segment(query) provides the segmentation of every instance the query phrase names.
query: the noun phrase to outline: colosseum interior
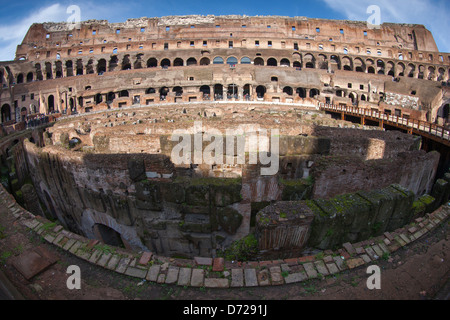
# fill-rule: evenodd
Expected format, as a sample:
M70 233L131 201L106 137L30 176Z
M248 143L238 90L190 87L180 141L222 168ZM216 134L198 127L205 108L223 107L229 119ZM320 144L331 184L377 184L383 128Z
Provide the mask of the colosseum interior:
M422 25L384 23L379 29L370 29L362 22L313 19L300 17L176 16L172 17L131 19L123 23L93 20L82 22L78 30L61 23L33 24L17 49L15 60L0 62L1 148L2 184L24 208L36 215L45 217L80 235L129 250L148 251L167 257L215 257L226 254L235 243L253 237L258 247L251 259L287 258L316 250L333 249L347 242L361 241L396 229L437 208L448 200L450 181L448 171L449 159L450 54L439 52L431 33ZM189 136L188 157L198 139L204 151L214 135L213 163L194 160L176 164L172 153L179 140L172 139L175 130L185 130ZM261 142L267 132L266 146L279 141L279 149L268 147L260 152L256 164L249 161L256 154L249 141L256 135ZM278 169L275 175L263 175L261 169L268 166L261 160L271 156ZM234 144L239 141L245 141L245 154L238 154ZM218 147L232 145L225 159Z

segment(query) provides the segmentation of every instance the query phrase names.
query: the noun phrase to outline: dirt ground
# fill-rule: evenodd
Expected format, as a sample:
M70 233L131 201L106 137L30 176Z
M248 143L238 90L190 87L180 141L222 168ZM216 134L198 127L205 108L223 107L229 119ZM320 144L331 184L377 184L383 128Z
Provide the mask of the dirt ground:
M430 234L408 246L397 251L387 261L381 260L376 263L381 269L381 290L368 290L366 282L369 277L365 266L320 280L307 281L302 283L271 287L223 289L186 288L175 286L154 284L118 274L90 264L61 250L57 247L48 244L37 235L14 221L13 217L5 214L6 208L0 208L0 229L4 235L0 241L0 269L26 300L180 300L200 301L198 300L230 301L255 300L259 301L282 300L450 300L450 257L449 220ZM59 261L46 270L28 281L12 265L12 260L23 252L38 246L43 246L58 257ZM78 265L81 269L82 284L80 290L67 290L66 282L69 276L66 272L69 265Z

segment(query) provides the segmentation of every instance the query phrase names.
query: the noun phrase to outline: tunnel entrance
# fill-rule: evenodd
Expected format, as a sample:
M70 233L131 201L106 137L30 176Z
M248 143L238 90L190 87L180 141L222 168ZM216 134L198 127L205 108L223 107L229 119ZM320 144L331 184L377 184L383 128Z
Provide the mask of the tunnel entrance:
M99 240L108 245L114 246L117 247L125 248L125 245L120 234L121 233L119 233L113 229L105 225L101 224L94 224L93 229L94 233L98 239Z

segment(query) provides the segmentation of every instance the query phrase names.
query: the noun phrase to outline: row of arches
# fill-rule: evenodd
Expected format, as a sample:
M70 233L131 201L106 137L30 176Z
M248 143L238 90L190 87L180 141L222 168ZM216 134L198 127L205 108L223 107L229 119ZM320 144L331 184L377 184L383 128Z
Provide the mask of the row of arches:
M390 60L366 58L334 55L305 53L294 52L290 58L285 57L278 59L274 57L264 58L258 55L253 59L247 56L239 58L232 56L227 57L217 56L213 58L205 57L198 58L192 57L186 59L178 58L173 59L152 57L144 58L144 54L137 54L133 60L130 54L124 55L121 59L116 55L111 56L108 62L104 57L98 60L90 59L85 63L82 59L62 61L57 61L53 64L49 62L35 64L35 70L27 73L19 73L12 81L18 84L57 78L88 74L102 74L109 71L125 70L160 67L201 66L224 64L234 65L241 64L252 64L257 66L292 67L296 68L329 69L329 67L340 70L386 75L394 77L402 76L437 81L447 81L450 77L450 71L441 66L417 64ZM0 69L0 83L2 83L6 73ZM9 71L8 78L13 75Z

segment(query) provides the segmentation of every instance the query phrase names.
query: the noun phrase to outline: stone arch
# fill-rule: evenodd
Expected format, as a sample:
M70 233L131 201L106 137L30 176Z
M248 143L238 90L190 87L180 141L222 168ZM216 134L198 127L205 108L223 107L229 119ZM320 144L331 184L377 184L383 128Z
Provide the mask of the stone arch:
M158 63L157 59L152 57L153 58L149 58L147 61L147 68L150 68L157 67Z
M95 99L95 103L98 104L102 102L103 102L103 97L101 93L97 93L99 94L96 94Z
M207 57L203 57L200 61L200 65L203 66L210 65L210 59Z
M241 64L251 64L251 59L248 57L242 57L240 61Z
M62 62L60 61L56 61L55 64L55 78L61 78L63 77L63 73Z
M352 102L352 104L356 104L357 102L358 95L356 93L352 92L348 95L348 96Z
M156 92L155 88L148 88L147 90L146 88L145 94L155 94Z
M283 92L290 96L294 95L293 94L293 88L289 86L287 86L283 88Z
M192 66L197 65L197 61L194 57L190 57L186 62L187 67L188 66Z
M124 56L122 60L122 65L121 70L131 70L131 66L130 55L128 55L128 54Z
M53 78L53 75L52 66L50 62L46 62L45 65L46 79L48 80Z
M206 85L202 85L204 86L201 86L199 90L203 95L203 97L209 96L211 92L210 86Z
M129 93L128 90L121 90L119 93L119 98L124 97L129 97Z
M9 104L4 104L1 109L1 117L2 123L6 122L11 120L11 108Z
M176 67L184 66L184 60L180 58L176 58L175 60L174 58L173 66ZM169 64L168 66L170 66Z
M310 89L310 98L313 98L319 95L320 95L320 91L317 89L314 88Z
M269 58L267 61L267 66L277 66L278 64L277 60L274 58Z
M104 73L105 71L106 73L106 66L107 68L106 60L104 59L100 59L97 64L97 73L100 75Z
M353 61L350 57L346 56L344 56L341 60L342 69L346 71L353 71Z
M27 83L33 82L34 75L33 72L29 72L27 75L26 80Z
M364 62L361 58L357 57L358 58L355 58L353 62L354 66L354 70L357 72L365 72L366 70L366 66Z
M319 54L318 57L318 62L317 60L318 68L321 69L328 69L328 61L327 56L323 54Z
M404 76L405 74L405 64L402 62L400 62L398 63L396 68L398 73L397 75L400 76Z
M169 92L169 88L167 87L163 87L161 88L160 88L159 92L160 96L160 100L165 100Z
M280 60L280 66L290 67L290 60L286 58L284 58Z
M126 249L130 249L140 251L150 251L142 242L133 226L126 226L117 222L117 220L108 214L90 209L86 209L81 216L81 230L87 238L95 239L99 235L94 233L94 227L96 224L105 226L109 228L105 230L111 229L118 233L124 243L125 247L130 246ZM97 240L103 240L102 238Z
M93 74L95 73L94 68L94 61L93 59L89 59L87 64L86 67L86 74Z
M173 88L172 91L173 92L174 92L176 97L178 97L182 96L183 92L183 88L181 86L177 86Z
M82 75L83 75L84 71L83 70L83 61L80 59L78 59L76 63L76 74L77 76Z
M406 71L407 76L412 78L414 77L415 69L416 71L416 66L414 64L410 63L407 68L407 73Z
M66 76L69 77L73 76L73 64L72 60L67 60L65 64L66 68Z
M264 98L264 96L266 92L266 87L261 85L257 86L255 91L257 95L257 98Z
M132 68L137 69L141 69L143 68L142 63L142 57L145 55L141 53L136 55L136 59L134 63L134 67Z
M55 99L53 95L49 95L48 98L48 106L47 104L48 113L50 113L54 111L55 111Z
M213 59L213 64L224 64L224 59L222 57L218 56Z
M386 65L387 75L394 77L395 77L395 66L394 62L390 61L388 61Z
M377 74L384 75L385 73L385 64L383 60L379 59L377 61Z
M305 68L316 68L316 59L313 54L309 53L308 53L303 56L303 62L305 66Z
M441 67L441 68L438 69L438 76L437 80L440 81L444 81L445 79L445 69Z
M223 98L223 85L221 84L215 84L214 87L214 94L215 100L222 100Z
M433 66L429 66L428 69L428 75L427 79L430 80L435 80L436 76L436 68Z
M418 79L424 79L425 77L425 67L423 65L419 65L418 72Z
M161 61L160 66L164 68L166 67L170 67L171 65L171 63L169 59L165 58L162 60Z
M24 81L24 75L21 73L20 72L17 76L16 83L18 84L22 84Z
M254 60L254 65L263 66L264 66L264 60L260 57L256 57Z
M236 57L232 56L230 56L229 58L228 56L226 63L229 65L237 65L238 63L238 59Z
M307 96L306 89L301 87L300 87L296 89L296 92L300 98L306 98Z

